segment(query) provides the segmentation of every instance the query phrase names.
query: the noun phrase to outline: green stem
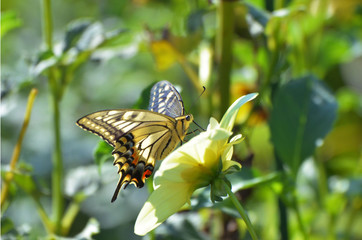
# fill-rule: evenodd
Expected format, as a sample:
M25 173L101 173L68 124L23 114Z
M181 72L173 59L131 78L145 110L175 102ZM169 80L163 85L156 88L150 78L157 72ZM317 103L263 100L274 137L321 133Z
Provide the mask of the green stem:
M52 233L53 231L53 227L54 227L46 212L43 207L39 199L39 197L34 194L32 194L32 198L33 198L36 205L37 211L40 217L45 228L48 233Z
M352 229L356 227L357 220L360 216L360 211L362 208L362 199L361 197L357 197L353 200L352 201L352 207L350 210L349 216L346 221L344 235L345 237L341 239L352 239L353 232Z
M25 115L21 131L20 132L18 140L14 148L11 160L10 161L10 170L5 176L4 182L1 191L1 208L3 208L8 195L9 187L9 185L13 178L13 171L15 171L17 163L19 158L23 140L30 120L31 112L35 98L38 92L38 90L34 88L33 88L30 93L28 99Z
M48 78L50 89L52 105L53 117L53 123L54 141L55 147L53 155L53 161L52 184L52 194L53 200L52 204L55 229L55 233L61 233L61 221L63 213L64 203L62 188L63 168L63 164L61 146L60 122L59 93L60 87L58 83L56 77L55 70L53 67L48 70ZM48 50L52 51L52 34L53 28L52 23L51 0L43 0L43 29L44 41Z
M51 50L52 48L52 20L51 13L51 0L43 0L43 33L44 41L48 49Z
M278 198L279 222L280 240L287 240L289 239L288 226L288 218L287 209L285 205L280 195ZM274 154L276 162L277 171L282 173L282 179L287 179L286 175L285 177L285 172L283 166L283 164L275 150L274 153ZM287 186L287 184L284 185Z
M325 200L328 193L328 189L326 173L323 165L316 155L315 155L313 159L318 171L318 190L316 193L318 197L317 200L318 201L320 206L324 208L325 208L325 204L326 200Z
M280 197L278 199L279 221L280 239L283 240L287 240L289 239L288 228L288 220L287 209L284 203Z
M304 225L300 211L300 210L296 195L294 193L293 195L293 200L292 198L293 203L293 207L296 214L299 227L300 231L301 231L304 238L304 239L308 239L307 233Z
M230 96L230 84L232 64L232 47L234 28L234 9L235 1L230 1L222 0L219 2L218 13L218 27L216 51L216 56L218 64L219 64L217 85L219 89L220 100L219 113L221 115L226 112L229 106Z
M60 122L60 118L59 103L55 94L52 94L53 112L53 119L54 123L53 127L55 142L55 147L53 155L53 162L52 183L53 205L53 211L56 230L57 233L60 232L61 222L62 217L63 213L64 203L63 195L62 191L63 187L63 165L61 145Z
M258 238L252 225L244 209L233 192L232 191L228 184L224 181L223 182L224 186L232 202L240 214L242 218L246 224L246 226L253 240L259 239Z
M68 235L69 232L76 217L80 210L80 206L83 201L85 200L86 196L82 194L79 194L75 196L73 200L70 204L66 211L62 220L62 226L61 231L62 229L62 235Z

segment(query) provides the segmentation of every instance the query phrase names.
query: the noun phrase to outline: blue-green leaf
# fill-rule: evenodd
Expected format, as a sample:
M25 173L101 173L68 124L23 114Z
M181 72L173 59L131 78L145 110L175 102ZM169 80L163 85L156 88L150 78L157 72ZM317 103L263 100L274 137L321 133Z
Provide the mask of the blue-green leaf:
M336 118L337 104L334 97L323 83L314 76L310 75L288 82L277 91L273 100L273 108L270 119L271 139L278 155L283 163L290 168L295 175L303 161L314 153L316 147L322 144L324 138L331 129Z

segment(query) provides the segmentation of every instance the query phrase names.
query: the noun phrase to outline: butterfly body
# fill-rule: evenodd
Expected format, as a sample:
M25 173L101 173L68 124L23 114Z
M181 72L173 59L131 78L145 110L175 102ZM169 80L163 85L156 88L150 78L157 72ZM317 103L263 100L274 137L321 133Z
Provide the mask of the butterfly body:
M85 116L77 121L78 126L99 136L114 148L112 154L114 157L114 163L118 168L118 172L120 176L112 201L116 199L122 185L126 186L131 183L140 188L144 186L145 179L151 175L154 169L155 161L164 159L180 142L182 142L193 119L193 115L185 115L181 97L172 84L166 81L161 81L152 88L149 110L134 110L130 109L108 110L99 111Z

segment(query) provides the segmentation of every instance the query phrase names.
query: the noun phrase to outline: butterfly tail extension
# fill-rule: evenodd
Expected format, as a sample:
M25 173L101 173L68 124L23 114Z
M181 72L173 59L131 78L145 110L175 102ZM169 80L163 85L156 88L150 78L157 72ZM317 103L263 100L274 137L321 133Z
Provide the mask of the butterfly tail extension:
M150 165L146 165L145 161L142 158L136 148L133 135L129 133L120 138L117 142L114 150L112 153L114 157L114 165L117 165L120 177L116 188L113 196L111 202L115 201L122 186L125 188L130 184L134 184L136 187L141 188L144 186L145 181L152 173L154 168Z
M123 185L122 178L119 178L119 180L117 184L117 186L114 193L112 198L111 201L112 202L114 202L116 200L122 185Z

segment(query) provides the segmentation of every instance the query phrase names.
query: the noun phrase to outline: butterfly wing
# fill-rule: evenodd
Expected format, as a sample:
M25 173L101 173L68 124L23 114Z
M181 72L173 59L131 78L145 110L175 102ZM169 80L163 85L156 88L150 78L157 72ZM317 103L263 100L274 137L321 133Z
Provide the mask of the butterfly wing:
M145 110L131 110L124 109L120 110L109 110L96 112L88 115L78 120L77 125L86 130L96 134L102 138L115 148L112 153L114 157L114 165L117 165L120 178L116 190L112 199L112 203L117 198L119 190L123 184L133 183L139 188L143 187L145 181L153 172L155 161L161 159L174 149L179 142L180 138L176 130L176 120L168 116Z
M127 110L129 109L99 111L88 115L78 120L77 123L80 127L99 136L115 148L112 153L114 157L114 165L117 165L120 177L113 197L112 202L116 199L123 184L127 187L130 182L140 188L144 185L145 179L149 177L153 172L155 161L165 158L177 145L184 138L190 123L193 120L192 115L185 116L183 103L180 94L172 84L167 81L161 81L154 85L151 91L149 110Z
M184 115L184 108L182 99L179 93L173 85L169 82L164 80L159 82L155 84L151 90L149 109L151 111L156 112L175 118Z

